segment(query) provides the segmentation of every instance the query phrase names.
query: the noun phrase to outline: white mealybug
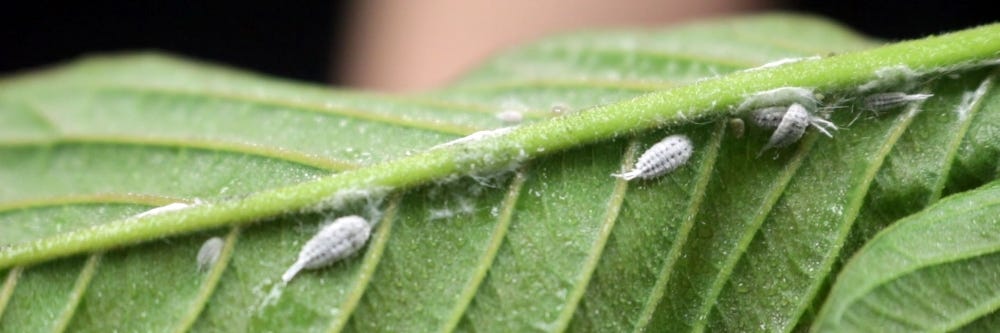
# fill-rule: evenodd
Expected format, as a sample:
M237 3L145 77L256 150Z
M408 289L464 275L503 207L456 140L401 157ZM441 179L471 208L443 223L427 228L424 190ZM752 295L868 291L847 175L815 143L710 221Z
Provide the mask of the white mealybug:
M751 120L756 126L767 129L774 129L778 128L786 116L787 112L790 107L777 106L762 108L754 111L751 116ZM810 113L804 107L800 105L807 114L807 123L829 137L833 137L828 130L838 130L837 126L831 122Z
M154 208L135 215L132 217L137 218L161 214L166 212L182 210L193 205L185 203L177 202L166 205Z
M282 280L287 284L301 269L312 269L326 266L356 253L367 241L371 232L371 226L364 218L354 215L339 218L324 227L302 247L297 260L282 276Z
M761 152L765 151L771 148L778 148L787 146L798 141L802 136L810 123L810 115L806 109L801 104L792 104L788 109L767 143Z
M799 62L804 61L817 60L822 58L819 56L809 56L811 57L791 58L786 58L780 59L766 63L757 67L750 68L743 71L752 71L782 66L787 64Z
M497 113L496 118L507 124L518 124L522 122L524 117L522 112L515 110L506 110L501 112Z
M625 180L630 180L638 178L643 179L650 179L670 172L685 164L691 156L693 152L693 145L690 139L684 135L673 135L665 138L651 147L642 154L631 171L619 174L613 174L612 176L621 178Z
M816 96L811 89L799 87L783 87L757 93L747 98L738 108L739 111L748 111L777 106L782 106L794 104L799 104L803 106L808 110L816 110L819 102Z
M207 271L219 258L225 243L220 237L213 237L204 242L197 255L197 262L199 270L203 271Z
M880 93L867 96L862 103L866 109L878 111L892 109L912 102L921 101L933 96L932 94L908 94L901 92L890 92L886 93Z
M492 137L503 135L517 128L518 127L513 126L489 130L478 131L464 137L433 146L429 149L437 149L450 146L472 142L481 140Z

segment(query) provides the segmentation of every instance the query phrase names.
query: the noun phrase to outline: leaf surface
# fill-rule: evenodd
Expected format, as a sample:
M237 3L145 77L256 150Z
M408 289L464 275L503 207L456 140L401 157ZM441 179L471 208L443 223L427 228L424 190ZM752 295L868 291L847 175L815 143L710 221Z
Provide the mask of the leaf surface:
M777 14L702 23L649 31L592 32L555 37L499 55L448 88L418 96L391 96L325 89L156 54L97 57L0 81L0 245L0 266L6 269L0 295L0 328L5 331L635 331L788 331L823 325L832 317L816 313L844 262L880 230L950 195L979 187L996 178L1000 145L1000 107L995 66L973 64L995 57L1000 44L994 27L860 52L878 45L821 19ZM815 88L832 107L832 120L843 128L831 139L810 131L798 144L758 156L771 133L747 124L746 134L738 138L727 119L748 95L787 84ZM363 253L321 270L303 272L285 287L278 278L325 218L359 213L378 225ZM655 180L626 182L609 176L630 168L645 148L674 132L689 135L697 148L688 165ZM934 93L931 99L878 114L862 109L860 85L889 82L878 88ZM508 126L495 114L509 109L523 111L527 124L497 137L435 149L429 148L477 131ZM964 321L924 316L932 325L988 325L998 305L984 301ZM194 260L201 244L214 235L227 240L220 259L204 273ZM969 265L937 265L934 272L912 275L939 283L956 280ZM852 271L870 253L863 249L839 278L876 281L877 276ZM194 204L192 208L140 218L134 214L175 202ZM754 71L742 70L779 59L816 56L825 58ZM901 63L921 75L896 83L889 77ZM885 302L898 295L876 288L860 297ZM936 235L907 235L921 247ZM831 298L827 307L845 307Z

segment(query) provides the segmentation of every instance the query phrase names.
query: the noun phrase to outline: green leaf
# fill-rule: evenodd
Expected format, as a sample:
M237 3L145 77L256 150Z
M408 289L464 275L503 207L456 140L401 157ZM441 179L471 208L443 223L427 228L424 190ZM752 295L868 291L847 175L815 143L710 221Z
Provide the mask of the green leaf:
M985 331L996 328L994 312L1000 307L1000 289L995 282L1000 270L1000 203L1000 182L945 199L923 211L901 220L874 237L844 268L813 328L820 331L858 331L868 327L877 327L885 331L954 331L959 329ZM979 318L982 322L972 323Z
M155 54L93 57L47 71L7 78L0 83L0 242L0 267L8 268L0 296L0 328L13 331L472 331L640 331L786 331L808 328L842 262L882 229L946 196L978 187L996 178L1000 145L995 59L1000 49L1000 25L881 47L836 25L813 18L777 14L702 23L651 31L592 32L551 38L496 57L450 87L420 96L387 96L315 87ZM831 120L844 128L829 138L809 132L799 144L756 157L771 133L752 127L740 138L726 125L740 103L754 93L784 86L810 87L835 106ZM306 271L283 288L278 279L325 218L360 213L379 225L362 254L319 271ZM673 132L689 135L697 148L687 166L656 180L627 182L608 176L629 168L646 147ZM860 109L861 87L875 82L886 88L935 94L930 100L877 114ZM523 108L528 123L496 137L430 149L476 131L506 126L495 114L508 108ZM211 235L228 240L219 260L206 272L198 271L194 256ZM134 214L174 202L195 203L191 208L143 217ZM742 70L782 58L820 56L824 58L750 71ZM980 312L979 323L990 323L994 308ZM552 114L552 105L569 106L570 114Z

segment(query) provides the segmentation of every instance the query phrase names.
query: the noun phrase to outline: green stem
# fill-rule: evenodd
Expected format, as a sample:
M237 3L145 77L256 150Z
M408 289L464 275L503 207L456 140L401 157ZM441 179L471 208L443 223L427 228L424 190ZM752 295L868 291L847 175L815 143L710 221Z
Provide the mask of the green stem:
M584 144L599 142L628 134L687 122L693 119L723 116L750 94L785 86L812 87L819 91L829 91L850 89L875 79L879 70L896 66L905 66L919 73L945 70L955 66L1000 58L1000 23L945 35L891 45L866 51L831 56L821 60L800 62L774 68L741 72L643 96L546 121L526 125L500 136L428 151L422 154L330 176L320 180L257 193L241 200L196 206L188 209L135 219L127 219L0 249L0 268L36 263L58 257L104 249L166 236L229 225L250 223L291 212L316 209L326 200L346 191L408 188L448 176L504 168L524 160L561 151Z

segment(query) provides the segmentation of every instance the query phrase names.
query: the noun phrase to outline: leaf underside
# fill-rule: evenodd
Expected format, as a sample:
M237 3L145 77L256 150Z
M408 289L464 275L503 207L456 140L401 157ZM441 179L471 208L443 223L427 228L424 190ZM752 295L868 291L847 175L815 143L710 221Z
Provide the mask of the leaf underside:
M574 148L473 177L457 177L383 195L377 192L339 209L291 212L259 223L200 231L137 244L109 243L108 250L0 270L0 331L512 331L729 331L856 330L870 328L989 331L1000 318L1000 290L991 278L1000 274L997 185L983 186L996 178L1000 149L1000 98L996 66L922 78L907 89L935 95L926 101L876 113L859 107L863 96L850 86L825 98L841 102L830 120L842 127L830 139L811 130L798 144L758 155L771 133L747 124L746 134L739 138L726 118L703 119ZM157 54L96 57L0 82L0 246L26 244L101 226L173 202L221 202L402 158L474 132L506 126L495 114L512 108L524 112L526 122L559 122L553 104L576 112L746 69L779 59L858 51L878 45L835 25L809 16L765 15L645 31L593 32L552 38L499 55L448 88L418 96L388 96L310 86ZM325 218L359 213L379 223L362 254L320 270L306 271L282 288L279 277ZM671 174L652 180L627 182L608 176L629 169L645 148L675 132L689 135L697 149L688 164ZM194 259L202 243L214 235L227 240L218 262L201 272Z

